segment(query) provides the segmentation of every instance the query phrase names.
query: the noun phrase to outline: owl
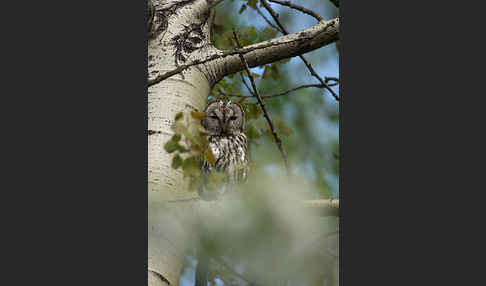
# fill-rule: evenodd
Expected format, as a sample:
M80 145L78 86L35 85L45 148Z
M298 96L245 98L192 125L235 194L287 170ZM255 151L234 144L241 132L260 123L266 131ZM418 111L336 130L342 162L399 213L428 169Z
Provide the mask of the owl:
M209 147L215 158L214 165L207 161L203 162L201 169L203 180L203 184L199 190L199 195L204 199L209 200L213 200L233 189L235 185L242 182L246 179L248 171L248 156L247 139L244 133L245 117L244 111L241 105L235 102L230 101L226 102L220 101L214 101L209 103L204 112L205 114L201 122L202 125L209 133L208 137ZM209 175L213 172L219 172L225 175L221 183L215 188L209 186L208 181Z

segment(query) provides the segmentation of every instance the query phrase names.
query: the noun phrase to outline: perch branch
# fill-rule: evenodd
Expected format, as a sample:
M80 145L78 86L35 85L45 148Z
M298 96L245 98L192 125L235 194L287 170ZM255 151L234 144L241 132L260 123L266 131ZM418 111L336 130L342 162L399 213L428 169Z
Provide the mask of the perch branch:
M314 214L321 216L339 216L339 200L305 200L301 202L305 209L309 210Z
M321 21L316 25L298 32L237 49L222 51L217 51L213 54L203 59L196 60L190 63L182 65L161 75L159 75L153 79L148 80L148 86L154 85L193 66L214 61L214 70L215 72L214 79L215 83L225 76L245 69L241 62L238 55L243 54L247 56L247 62L250 67L260 66L265 64L292 57L314 50L338 40L339 36L339 17L329 21Z

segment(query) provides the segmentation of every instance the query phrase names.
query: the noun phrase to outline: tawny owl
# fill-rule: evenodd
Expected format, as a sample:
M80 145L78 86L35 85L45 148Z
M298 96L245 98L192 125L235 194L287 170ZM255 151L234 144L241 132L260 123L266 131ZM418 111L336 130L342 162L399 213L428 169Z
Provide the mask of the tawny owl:
M245 117L244 111L241 105L235 102L230 101L226 102L220 101L214 101L209 103L204 112L205 115L202 121L202 125L209 133L208 139L210 148L216 160L214 164L204 160L202 167L202 175L205 182L199 191L201 197L208 200L215 199L224 193L228 192L237 184L245 180L248 172L248 158L247 139L244 133ZM207 183L207 179L212 172L219 172L226 175L221 184L216 188L210 189Z

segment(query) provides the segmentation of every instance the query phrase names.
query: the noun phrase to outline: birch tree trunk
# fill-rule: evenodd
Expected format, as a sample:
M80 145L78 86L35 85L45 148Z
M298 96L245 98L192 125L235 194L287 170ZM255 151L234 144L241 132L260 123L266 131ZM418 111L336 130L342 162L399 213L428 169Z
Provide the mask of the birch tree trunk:
M171 125L176 114L182 111L188 113L193 110L203 111L211 87L225 76L245 69L236 51L220 51L211 44L210 29L214 13L212 8L221 0L148 0L148 67L149 81L159 78L166 73L180 67L189 67L183 71L148 86L148 212L148 267L149 285L177 285L185 254L187 242L195 236L191 234L192 222L185 219L196 214L197 209L211 203L201 202L185 202L168 204L164 201L185 199L194 196L194 192L189 192L180 170L171 169L171 155L165 152L163 146L172 136ZM299 32L242 48L238 52L243 54L250 67L257 66L305 53L338 40L339 18L329 21L321 21L316 25ZM203 63L191 66L196 60Z

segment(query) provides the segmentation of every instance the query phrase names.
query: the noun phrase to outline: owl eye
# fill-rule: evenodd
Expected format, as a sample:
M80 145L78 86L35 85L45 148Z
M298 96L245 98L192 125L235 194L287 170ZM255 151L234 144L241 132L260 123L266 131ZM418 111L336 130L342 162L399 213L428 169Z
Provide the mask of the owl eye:
M238 118L236 116L232 116L228 119L231 120L235 120Z

